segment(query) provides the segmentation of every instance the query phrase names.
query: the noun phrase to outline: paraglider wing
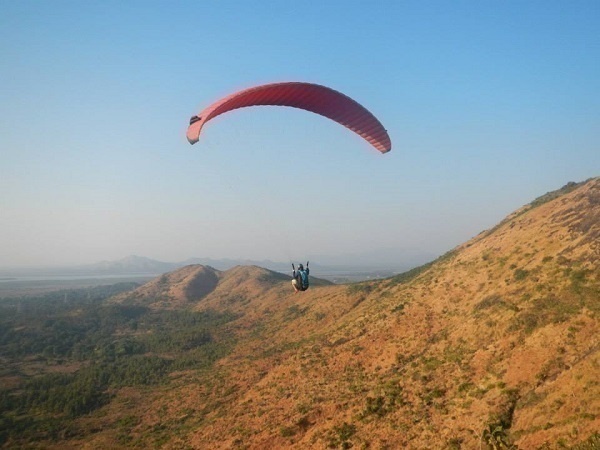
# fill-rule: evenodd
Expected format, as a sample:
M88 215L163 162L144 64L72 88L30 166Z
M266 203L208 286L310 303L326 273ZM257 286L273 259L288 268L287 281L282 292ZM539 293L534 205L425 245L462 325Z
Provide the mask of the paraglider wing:
M387 132L378 119L364 107L346 95L327 87L311 83L297 82L283 82L258 86L242 90L232 94L214 103L195 116L190 119L190 125L187 131L187 138L191 145L198 142L201 131L205 123L219 115L238 108L263 105L294 107L322 115L348 128L361 136L380 152L385 153L391 151L391 141Z

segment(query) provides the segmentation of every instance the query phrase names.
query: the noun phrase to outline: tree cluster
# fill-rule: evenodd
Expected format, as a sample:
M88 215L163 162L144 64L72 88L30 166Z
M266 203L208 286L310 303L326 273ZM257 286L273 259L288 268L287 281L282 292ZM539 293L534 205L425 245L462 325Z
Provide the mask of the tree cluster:
M0 444L11 439L41 440L60 436L51 431L66 426L69 420L92 412L110 402L112 392L119 387L153 385L164 382L171 371L186 369L206 369L227 353L232 344L230 334L224 331L223 326L235 318L234 314L213 312L171 311L156 311L143 306L106 303L107 298L132 286L105 287L65 291L32 298L0 299L0 358L4 363L0 375L19 379L18 385L0 388ZM38 375L25 376L27 366L33 364L43 368Z

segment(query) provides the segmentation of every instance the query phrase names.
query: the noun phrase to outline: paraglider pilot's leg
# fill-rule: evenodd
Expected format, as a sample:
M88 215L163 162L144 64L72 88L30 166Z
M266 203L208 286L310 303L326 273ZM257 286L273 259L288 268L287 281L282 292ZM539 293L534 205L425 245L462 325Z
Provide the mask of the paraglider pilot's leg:
M292 281L292 283L295 293L299 292L298 281L295 277Z

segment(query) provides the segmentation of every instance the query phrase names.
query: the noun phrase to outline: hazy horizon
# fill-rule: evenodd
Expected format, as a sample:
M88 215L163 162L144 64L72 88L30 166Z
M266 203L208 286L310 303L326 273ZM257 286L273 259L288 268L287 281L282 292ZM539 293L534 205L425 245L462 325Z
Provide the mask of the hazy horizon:
M361 269L386 269L390 270L411 268L431 261L441 255L416 252L414 249L396 253L381 250L383 257L378 258L379 252L368 252L361 254L331 255L314 255L306 260L312 260L312 266L320 266ZM141 255L127 255L111 260L98 260L79 263L70 263L39 265L14 265L0 266L0 274L14 270L34 270L73 269L99 265L126 262L131 260L148 261L157 263L172 264L192 263L194 261L212 261L221 263L230 261L251 264L265 265L266 269L270 266L288 265L289 261L279 260L248 258L220 258L204 257L196 255L176 260L161 260ZM295 263L306 261L304 260L295 260Z
M67 2L0 2L0 116L0 267L90 264L137 254L160 261L180 261L191 257L289 261L301 261L321 254L342 259L348 255L407 251L438 256L500 222L506 215L548 191L600 175L600 33L600 2L586 1L463 3L405 1L260 2ZM191 147L184 138L189 118L225 94L257 84L291 80L327 85L354 98L381 119L392 140L392 151L382 156L355 134L321 116L290 108L259 107L230 112L207 125L199 142Z

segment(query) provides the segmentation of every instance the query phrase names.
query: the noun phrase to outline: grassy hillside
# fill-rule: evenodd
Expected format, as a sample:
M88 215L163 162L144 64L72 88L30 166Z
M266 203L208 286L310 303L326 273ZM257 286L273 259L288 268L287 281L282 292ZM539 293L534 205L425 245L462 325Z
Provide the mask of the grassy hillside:
M102 308L143 308L135 326L129 321L105 334L117 344L126 337L134 345L146 345L137 354L114 356L121 364L143 356L165 366L159 378L149 383L121 382L117 376L108 380L99 393L105 401L83 413L72 414L67 431L43 434L36 419L68 417L69 411L14 408L2 416L37 429L26 440L5 432L5 446L25 445L61 448L281 448L469 449L488 448L551 449L592 449L600 446L600 340L600 178L549 193L512 214L493 229L484 232L430 264L390 279L340 286L317 283L305 293L293 294L288 277L256 267L238 267L222 273L203 266L192 266L167 274L132 292L115 297ZM73 367L73 355L66 350L62 362L46 356L42 372L69 371L75 376L100 362L90 358ZM34 376L14 368L11 387L0 398L13 399L24 397ZM218 351L200 354L208 343L194 338L205 335ZM20 332L27 324L12 322L2 329ZM185 324L185 316L198 317L198 328ZM163 347L148 342L177 342ZM16 364L3 350L2 357Z

